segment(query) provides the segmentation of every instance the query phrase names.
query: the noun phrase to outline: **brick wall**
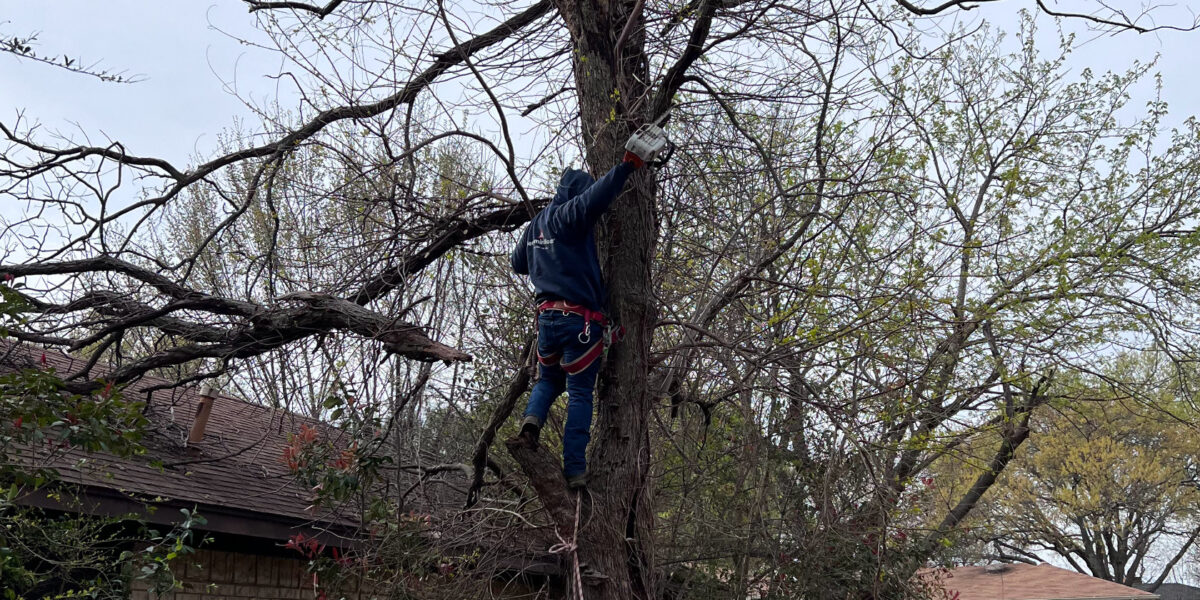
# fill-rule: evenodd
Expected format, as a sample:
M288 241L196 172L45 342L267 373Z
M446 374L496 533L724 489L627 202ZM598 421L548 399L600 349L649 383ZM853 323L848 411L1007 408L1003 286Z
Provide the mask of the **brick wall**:
M303 600L315 598L310 576L306 571L304 562L298 559L209 550L199 550L186 561L176 561L176 578L183 582L183 588L161 600L234 600L257 599ZM135 582L131 600L159 600L148 589L144 582ZM342 592L341 596L349 600L371 600L375 595L356 591ZM331 600L337 599L331 594Z

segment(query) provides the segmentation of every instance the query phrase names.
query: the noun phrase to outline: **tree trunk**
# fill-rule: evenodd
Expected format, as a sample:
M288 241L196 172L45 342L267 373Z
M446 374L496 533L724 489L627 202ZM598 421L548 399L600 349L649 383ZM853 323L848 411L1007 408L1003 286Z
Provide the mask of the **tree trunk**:
M578 541L579 557L606 577L583 588L587 599L656 598L648 475L650 455L648 423L652 400L648 387L649 348L655 320L651 272L657 234L654 208L655 188L652 173L645 168L635 172L607 215L598 238L609 294L609 312L627 330L625 339L612 347L597 386L596 407L589 457L589 483ZM598 176L620 160L625 140L638 125L648 120L648 68L643 56L644 37L639 15L624 43L620 65L614 47L633 10L633 2L594 2L579 0L558 0L557 7L575 43L574 70L588 163ZM534 452L510 447L564 537L573 530L576 495L565 493L560 466L543 450Z

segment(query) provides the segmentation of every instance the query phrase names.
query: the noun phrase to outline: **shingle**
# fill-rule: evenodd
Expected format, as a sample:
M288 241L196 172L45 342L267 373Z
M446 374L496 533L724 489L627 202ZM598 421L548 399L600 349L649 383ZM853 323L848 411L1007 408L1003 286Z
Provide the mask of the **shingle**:
M309 491L296 482L281 458L288 434L298 431L302 423L317 429L319 440L335 440L343 435L340 429L310 418L226 396L216 397L203 440L188 447L184 443L199 401L196 389L179 388L150 391L146 415L151 424L143 441L148 453L139 458L119 459L109 455L67 451L53 462L64 481L154 497L232 508L308 520ZM24 353L6 353L0 371L16 368L41 368L43 352L46 364L62 376L81 367L86 362L52 350L24 347ZM146 389L172 383L158 377L145 377L124 390L126 397L146 399ZM150 465L156 460L166 464L187 463L161 470ZM94 468L76 468L75 463L86 456ZM101 376L107 369L102 363L93 369L93 376ZM18 352L23 348L0 341Z
M247 511L253 515L271 515L306 522L314 520L354 525L350 518L330 518L327 511L310 514L311 492L295 480L282 458L288 434L297 432L303 423L318 430L319 438L344 444L346 434L338 428L304 416L226 396L219 397L214 404L203 441L190 447L184 445L199 398L193 389L181 387L150 392L147 416L151 423L143 440L148 455L129 459L70 450L55 462L63 480L123 492L145 500L161 497L188 504L206 505ZM458 517L441 521L439 530L445 539L489 540L497 548L529 547L531 554L541 554L554 540L552 528L488 531L475 530L476 522ZM0 372L17 368L55 368L59 374L71 373L85 362L53 350L21 346L0 340ZM428 493L414 493L406 500L405 509L426 514L457 513L465 498L460 491L430 482ZM391 492L408 489L416 480L416 469L400 468L388 472ZM144 400L147 388L172 384L163 378L146 377L126 388L125 395ZM421 453L398 459L416 464L436 464L446 460ZM160 470L150 465L151 460L169 464L198 459L208 460ZM86 456L98 468L81 470L73 464ZM93 369L93 378L107 371L102 363ZM44 351L47 365L40 362Z
M960 567L951 570L942 583L945 589L957 592L959 600L1044 600L1087 599L1141 599L1152 600L1157 595L1137 589L1046 564L1032 565L1021 563L1001 565Z
M1175 583L1164 583L1156 589L1153 593L1158 594L1161 600L1200 600L1200 587ZM1150 584L1140 584L1136 586L1140 589L1147 590Z

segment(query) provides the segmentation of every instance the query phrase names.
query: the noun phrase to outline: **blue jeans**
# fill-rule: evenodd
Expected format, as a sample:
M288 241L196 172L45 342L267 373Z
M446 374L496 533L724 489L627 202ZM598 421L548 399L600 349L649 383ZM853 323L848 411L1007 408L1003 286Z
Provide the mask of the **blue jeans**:
M585 325L583 316L548 309L538 315L538 330L539 380L533 387L524 415L536 417L540 424L544 424L552 404L564 390L568 393L567 415L563 438L563 453L564 475L570 477L586 472L586 449L590 439L590 426L593 415L593 394L601 360L595 359L586 368L570 374L571 365L596 350L595 345L602 342L605 329L593 321L589 336L583 336Z

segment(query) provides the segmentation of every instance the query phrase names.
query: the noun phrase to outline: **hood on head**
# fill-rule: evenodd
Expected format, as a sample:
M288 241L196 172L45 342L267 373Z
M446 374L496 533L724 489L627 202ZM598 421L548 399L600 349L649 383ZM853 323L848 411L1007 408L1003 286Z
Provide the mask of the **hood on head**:
M552 203L556 204L564 202L580 194L593 184L594 180L589 174L584 171L575 169L566 169L562 176Z

